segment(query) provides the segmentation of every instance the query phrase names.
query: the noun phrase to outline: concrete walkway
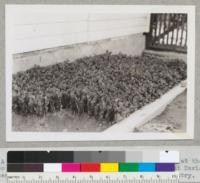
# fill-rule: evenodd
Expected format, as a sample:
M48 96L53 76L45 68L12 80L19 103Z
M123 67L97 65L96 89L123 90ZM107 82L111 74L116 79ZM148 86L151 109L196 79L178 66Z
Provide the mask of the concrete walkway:
M186 129L186 99L187 93L186 91L180 95L170 104L167 107L163 113L152 120L143 125L138 127L134 129L134 132L184 132Z

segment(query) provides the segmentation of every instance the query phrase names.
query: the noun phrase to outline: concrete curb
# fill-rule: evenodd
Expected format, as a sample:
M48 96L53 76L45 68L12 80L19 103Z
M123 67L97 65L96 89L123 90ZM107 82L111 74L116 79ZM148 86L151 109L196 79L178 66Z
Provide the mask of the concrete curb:
M187 80L183 81L179 84L170 90L161 97L153 102L149 104L148 104L141 109L131 114L131 115L120 122L115 124L104 131L103 132L103 133L120 132L120 133L127 132L133 132L133 129L136 127L144 124L150 120L151 120L162 113L164 111L168 104L169 104L179 95L186 90L186 81Z

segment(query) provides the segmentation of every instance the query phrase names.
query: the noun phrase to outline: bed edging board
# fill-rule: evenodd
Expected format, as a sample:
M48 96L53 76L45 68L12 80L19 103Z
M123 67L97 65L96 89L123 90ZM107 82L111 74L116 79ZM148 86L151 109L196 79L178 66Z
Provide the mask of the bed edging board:
M174 87L158 99L157 99L153 102L136 111L123 120L117 123L103 131L103 133L118 132L122 133L123 132L133 132L134 128L144 124L150 120L151 120L162 113L164 111L168 104L170 104L175 98L186 90L186 80L183 81Z

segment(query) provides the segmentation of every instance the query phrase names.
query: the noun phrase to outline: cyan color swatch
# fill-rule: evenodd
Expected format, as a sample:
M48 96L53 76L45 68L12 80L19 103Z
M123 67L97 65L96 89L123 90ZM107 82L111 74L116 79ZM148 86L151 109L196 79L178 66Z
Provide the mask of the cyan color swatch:
M139 168L139 172L155 172L156 170L156 164L154 163L139 163L138 170Z

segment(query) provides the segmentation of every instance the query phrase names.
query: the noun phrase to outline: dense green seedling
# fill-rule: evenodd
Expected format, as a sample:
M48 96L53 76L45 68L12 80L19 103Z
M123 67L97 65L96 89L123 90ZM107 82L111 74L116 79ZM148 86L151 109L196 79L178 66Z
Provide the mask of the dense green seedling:
M84 57L73 62L69 63L68 61L44 67L35 66L35 67L23 72L19 72L13 75L12 92L13 90L12 107L13 111L22 115L31 115L44 116L46 113L59 111L66 108L71 109L72 113L79 115L83 113L93 116L98 120L105 120L113 123L122 119L147 104L158 98L181 81L182 80L186 79L186 65L183 61L177 60L167 60L163 57L157 57L149 55L144 55L136 57L128 56L124 54L111 54L109 51L103 54L89 57Z

